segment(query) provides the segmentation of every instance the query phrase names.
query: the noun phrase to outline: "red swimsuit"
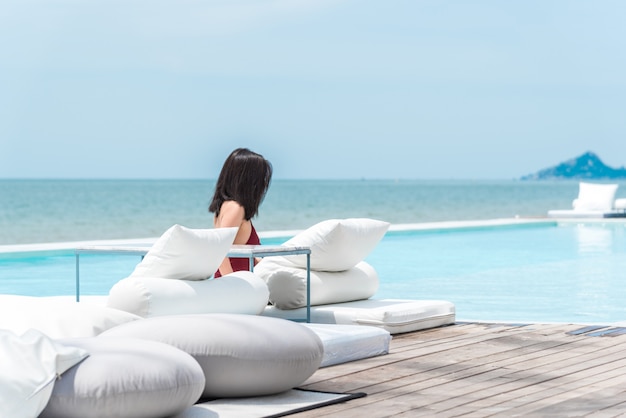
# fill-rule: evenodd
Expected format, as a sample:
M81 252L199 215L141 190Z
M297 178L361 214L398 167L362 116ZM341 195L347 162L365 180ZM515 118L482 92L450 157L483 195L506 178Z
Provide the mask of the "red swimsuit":
M237 271L248 270L250 269L249 262L249 258L229 258L232 267L234 272ZM251 223L251 233L246 245L260 245L260 240L256 231L253 225ZM214 278L218 278L222 276L218 268L214 275Z

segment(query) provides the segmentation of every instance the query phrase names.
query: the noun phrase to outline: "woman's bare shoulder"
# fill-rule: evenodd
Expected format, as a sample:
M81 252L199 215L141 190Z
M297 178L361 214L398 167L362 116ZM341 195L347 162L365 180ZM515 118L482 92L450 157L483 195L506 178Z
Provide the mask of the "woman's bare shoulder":
M220 208L220 212L219 216L215 221L215 225L219 227L240 226L244 220L245 216L245 209L238 202L234 201L225 201Z
M228 200L223 202L220 209L220 213L225 210L230 211L244 211L244 207L241 204L234 200Z

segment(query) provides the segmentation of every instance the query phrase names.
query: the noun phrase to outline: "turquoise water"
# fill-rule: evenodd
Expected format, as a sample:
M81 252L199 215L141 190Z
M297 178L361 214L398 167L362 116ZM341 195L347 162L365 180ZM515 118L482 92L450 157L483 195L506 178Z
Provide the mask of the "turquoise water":
M548 321L586 323L600 323L626 321L626 287L622 285L626 277L626 223L609 226L575 225L552 227L497 228L463 232L408 234L385 238L378 249L367 260L381 271L381 285L377 297L408 297L412 299L443 299L455 302L459 318L482 320L528 321L533 322Z
M568 209L578 192L578 183L573 181L546 182L441 180L274 180L255 224L259 231L304 229L319 221L331 218L367 217L385 220L395 224L437 221L506 218L516 216L545 216L549 209ZM195 228L210 227L213 219L206 209L215 183L211 180L0 180L0 245L106 239L156 237L175 223ZM619 197L626 197L626 183L622 183L618 193Z
M392 231L387 234L367 259L380 274L380 288L375 298L441 299L455 302L459 320L598 323L626 321L626 288L622 283L626 275L626 222L606 225L520 226L426 232L422 231ZM75 257L68 251L46 256L27 257L6 257L0 260L0 293L40 295L73 294L75 289ZM113 284L130 273L139 260L136 256L81 255L81 294L106 294ZM264 243L281 243L286 238L264 239Z

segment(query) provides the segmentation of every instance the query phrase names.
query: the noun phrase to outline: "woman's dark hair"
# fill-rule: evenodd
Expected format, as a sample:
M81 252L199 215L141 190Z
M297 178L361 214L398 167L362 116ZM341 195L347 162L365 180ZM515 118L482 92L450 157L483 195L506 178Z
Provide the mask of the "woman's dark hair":
M238 148L231 153L226 160L219 175L212 200L208 210L218 216L222 204L226 201L233 200L240 204L245 209L245 219L249 220L256 215L259 207L263 200L271 182L272 172L272 164L261 155L244 148Z

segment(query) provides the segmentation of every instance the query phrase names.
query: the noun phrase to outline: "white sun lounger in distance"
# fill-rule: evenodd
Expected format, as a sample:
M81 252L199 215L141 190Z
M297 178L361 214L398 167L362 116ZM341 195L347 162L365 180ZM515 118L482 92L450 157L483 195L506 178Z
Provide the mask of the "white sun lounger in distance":
M621 198L615 199L615 195L619 185L617 184L603 184L579 182L579 193L577 198L573 200L572 205L573 209L569 210L552 210L548 211L548 217L553 218L603 218L626 217L626 198Z

